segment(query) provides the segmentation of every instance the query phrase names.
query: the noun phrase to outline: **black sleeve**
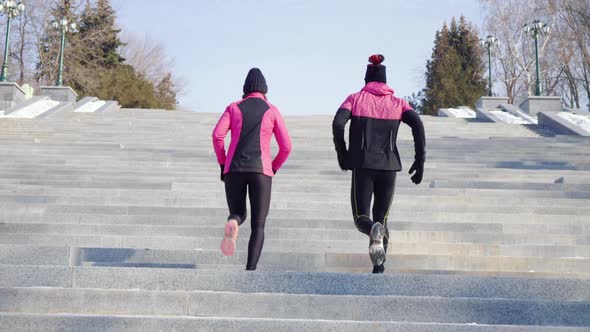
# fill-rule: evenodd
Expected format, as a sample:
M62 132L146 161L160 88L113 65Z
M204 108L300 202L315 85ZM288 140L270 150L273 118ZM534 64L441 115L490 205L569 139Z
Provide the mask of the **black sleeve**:
M333 139L336 151L340 154L346 152L347 150L345 139L345 127L351 116L351 111L344 108L339 108L333 120L332 127L333 135Z
M425 148L426 144L424 127L419 115L414 111L405 111L402 116L402 122L405 123L411 127L413 137L414 141L415 153L415 160L425 160Z

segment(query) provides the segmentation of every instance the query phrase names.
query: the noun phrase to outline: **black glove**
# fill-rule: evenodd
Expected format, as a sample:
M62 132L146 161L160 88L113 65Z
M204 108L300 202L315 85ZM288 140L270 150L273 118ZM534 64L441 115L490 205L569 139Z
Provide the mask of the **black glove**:
M337 151L337 156L339 167L342 169L340 170L346 171L348 170L346 166L345 165L345 153Z
M416 185L420 184L423 178L424 168L424 160L422 159L416 159L411 167L409 171L409 174L415 173L411 178L412 182L416 184Z
M220 165L221 172L220 174L220 178L223 183L224 181L224 165Z
M272 170L274 175L277 175L275 174L279 171L274 169Z

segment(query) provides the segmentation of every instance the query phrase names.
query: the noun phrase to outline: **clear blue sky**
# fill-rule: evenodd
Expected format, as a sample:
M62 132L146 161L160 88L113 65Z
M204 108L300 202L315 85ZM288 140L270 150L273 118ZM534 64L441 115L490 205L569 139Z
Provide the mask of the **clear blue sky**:
M243 81L250 67L259 67L265 75L269 86L268 99L286 114L333 114L346 96L361 89L368 56L375 53L385 54L385 63L388 69L388 82L398 96L406 96L422 88L425 63L431 53L435 31L445 22L462 14L479 27L484 14L477 0L377 0L373 1L351 0L175 0L171 1L139 0L113 0L113 6L118 12L118 23L124 30L140 35L148 34L151 38L163 41L168 52L176 61L175 73L185 78L188 84L186 94L180 98L181 107L196 111L222 112L227 104L241 97Z

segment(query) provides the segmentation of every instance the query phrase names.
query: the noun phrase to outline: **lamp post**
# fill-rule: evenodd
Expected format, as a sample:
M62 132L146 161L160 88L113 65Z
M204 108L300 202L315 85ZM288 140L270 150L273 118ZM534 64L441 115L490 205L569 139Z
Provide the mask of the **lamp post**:
M542 90L540 78L540 66L539 62L538 39L539 35L547 35L550 31L550 27L545 23L537 19L531 23L527 23L523 25L523 32L528 36L534 38L535 46L536 70L536 83L535 96L542 96Z
M8 67L9 47L9 36L11 25L11 20L21 13L25 10L25 6L23 2L18 2L18 4L13 0L5 0L0 2L0 14L3 14L7 16L7 23L5 43L4 59L0 76L0 82L6 82L7 80Z
M58 76L56 82L56 86L63 86L63 73L64 57L64 53L66 41L66 32L76 32L77 26L75 22L69 22L65 17L58 21L52 21L51 24L54 29L59 30L61 29L61 45L59 59L59 63Z
M491 55L491 50L493 46L499 46L500 44L499 40L495 37L491 35L488 35L484 41L484 39L480 39L479 41L481 46L486 48L487 49L488 57L488 65L489 77L488 75L489 81L489 85L488 96L493 96L492 70Z

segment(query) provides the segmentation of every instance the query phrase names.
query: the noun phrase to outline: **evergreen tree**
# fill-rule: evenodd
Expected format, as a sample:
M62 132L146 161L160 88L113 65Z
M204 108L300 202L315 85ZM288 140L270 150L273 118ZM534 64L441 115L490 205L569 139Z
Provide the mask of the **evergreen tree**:
M435 44L431 59L427 61L426 84L424 91L424 99L423 110L424 114L434 115L439 108L445 108L463 105L473 105L485 92L486 82L483 78L485 69L482 59L482 51L478 43L478 35L464 17L460 17L459 25L453 17L450 28L445 23L441 31L437 31L435 38Z
M160 107L164 109L171 110L175 109L177 100L176 97L176 93L174 90L174 84L172 80L172 74L169 72L155 88L155 96L159 101Z
M417 93L413 93L411 94L413 95L404 97L404 98L410 105L415 111L421 114L423 113L424 98L424 94L423 90Z
M93 94L100 99L107 100L117 100L123 107L130 108L160 108L159 102L154 93L154 86L151 82L137 74L134 68L129 65L119 65L110 70L104 72L100 77L100 82L99 87L95 90Z
M51 17L57 21L64 17L70 22L76 22L79 28L77 33L67 33L67 45L64 60L64 83L77 91L80 97L89 96L95 96L101 99L116 100L124 107L143 108L157 108L174 109L177 101L172 75L168 74L155 84L141 74L137 72L133 66L125 64L125 60L118 51L123 44L119 37L120 30L116 28L116 14L109 0L97 0L93 2L88 0L84 3L80 0L62 0L51 9ZM44 32L45 37L43 43L39 45L42 50L38 67L37 79L42 84L53 84L57 76L59 54L61 38L61 30L55 30L51 26L47 26ZM85 5L80 14L75 12L71 8L78 8Z
M96 59L99 65L107 68L111 68L124 62L125 59L118 53L118 49L124 44L119 38L120 29L116 29L115 24L116 17L115 12L108 0L98 0L95 8L93 8L88 0L87 0L86 5L81 18L79 36L85 41L88 52L88 58L92 60Z

